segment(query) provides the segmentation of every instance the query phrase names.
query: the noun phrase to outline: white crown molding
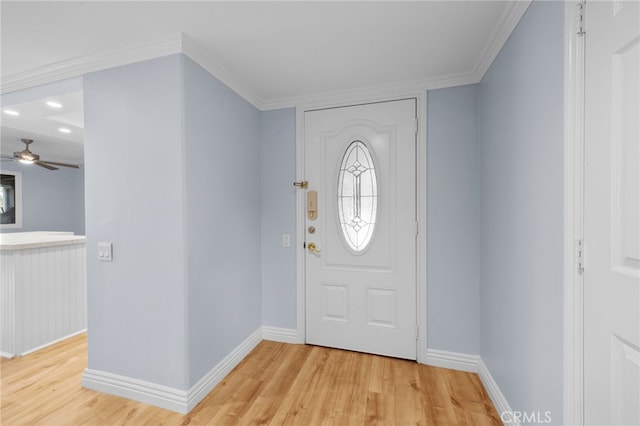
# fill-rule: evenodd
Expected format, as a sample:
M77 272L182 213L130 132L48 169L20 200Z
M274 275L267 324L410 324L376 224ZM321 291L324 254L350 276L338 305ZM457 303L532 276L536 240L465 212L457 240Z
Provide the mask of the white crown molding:
M479 82L484 76L524 14L530 5L532 0L517 0L509 2L502 14L498 24L495 28L492 34L488 40L474 68L474 74Z
M82 386L89 389L126 398L160 407L166 409L185 414L189 412L218 384L223 380L225 376L247 356L262 339L262 327L255 331L187 391L160 385L150 382L96 370L85 369L82 379Z
M213 56L195 42L183 34L181 34L182 39L181 52L187 56L236 93L258 109L263 110L262 106L264 102L250 87L236 77L216 60Z
M392 96L401 96L402 94L477 83L481 80L517 24L530 5L531 0L516 0L507 5L496 28L489 39L473 69L468 72L423 79L345 90L266 100L262 98L251 88L232 73L203 48L182 33L151 42L79 57L48 65L27 71L3 77L0 88L2 94L78 76L97 71L178 53L183 53L240 96L261 111L294 107L306 104L322 104Z
M89 73L177 53L181 53L183 42L183 34L176 34L170 37L162 38L150 43L140 44L79 57L40 67L27 71L3 77L0 87L0 92L3 94L65 79L79 76Z
M472 355L461 353L431 349L427 349L426 354L426 358L424 364L437 367L445 368L474 373L478 372L478 368L480 359L478 355Z
M0 90L3 94L36 86L83 75L89 73L178 53L183 53L232 90L260 110L263 102L251 89L215 60L212 56L196 43L182 33L177 33L171 36L157 40L150 43L137 45L79 57L44 66L20 73L3 77Z
M478 370L478 374L498 414L504 423L503 413L514 413L506 398L495 381L490 372L480 357L479 356ZM510 415L505 417L512 421L508 422L505 422L505 425L514 426L520 426L520 423L513 421L513 420L513 416Z
M516 0L508 3L503 12L496 27L486 44L479 58L471 72L446 75L433 78L415 80L348 90L329 92L293 97L268 100L263 100L260 110L269 110L316 104L336 104L348 102L356 102L363 100L408 94L443 88L479 83L499 53L514 29L530 5L532 0Z
M270 110L295 107L299 106L341 104L357 102L372 99L408 96L412 96L419 92L421 93L427 90L471 84L475 84L479 81L473 73L461 73L426 79L422 79L388 84L355 89L351 89L313 94L265 101L262 104L262 110Z

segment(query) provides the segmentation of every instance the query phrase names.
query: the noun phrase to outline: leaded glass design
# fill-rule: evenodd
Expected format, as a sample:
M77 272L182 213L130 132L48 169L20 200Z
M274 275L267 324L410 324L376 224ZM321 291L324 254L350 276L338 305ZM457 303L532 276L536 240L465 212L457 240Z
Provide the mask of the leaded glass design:
M349 247L356 252L361 252L367 247L371 240L375 226L378 196L376 172L375 165L371 154L365 143L357 139L348 146L342 158L338 179L338 194L337 201L339 218L344 239Z

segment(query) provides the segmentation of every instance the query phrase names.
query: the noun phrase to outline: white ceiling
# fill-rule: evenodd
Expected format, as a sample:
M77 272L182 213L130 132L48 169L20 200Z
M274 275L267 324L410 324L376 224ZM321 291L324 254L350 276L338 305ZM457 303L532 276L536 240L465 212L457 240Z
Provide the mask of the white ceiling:
M434 82L472 83L480 79L526 8L529 2L485 1L464 1L311 2L303 1L276 2L266 1L255 2L171 1L115 2L1 1L1 75L3 90L18 87L14 83L26 75L44 75L50 70L107 52L156 41L182 33L210 57L223 72L243 88L242 95L263 109L273 106L292 106L298 102L325 94L422 83L427 87Z
M14 152L21 151L26 147L20 140L26 138L34 141L30 147L31 151L40 155L43 160L78 163L83 163L83 146L84 134L83 101L82 92L72 92L61 95L43 98L32 101L8 105L2 105L2 124L0 134L2 142L1 152L5 155L10 155ZM6 110L17 112L19 115L12 115L6 114ZM46 102L54 102L61 106L52 107ZM69 133L62 133L59 129L66 129Z

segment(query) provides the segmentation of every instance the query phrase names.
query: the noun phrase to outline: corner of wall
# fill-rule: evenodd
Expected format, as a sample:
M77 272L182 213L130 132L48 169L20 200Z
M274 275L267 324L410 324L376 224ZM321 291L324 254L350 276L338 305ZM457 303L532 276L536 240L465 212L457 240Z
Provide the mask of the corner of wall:
M520 423L514 420L513 415L513 411L509 403L491 374L481 357L478 357L478 374L498 414L505 425L514 426L520 426Z
M82 378L82 387L93 390L153 405L162 408L184 414L188 413L218 385L262 340L262 329L258 328L188 390L182 390L128 377L91 369L85 369Z

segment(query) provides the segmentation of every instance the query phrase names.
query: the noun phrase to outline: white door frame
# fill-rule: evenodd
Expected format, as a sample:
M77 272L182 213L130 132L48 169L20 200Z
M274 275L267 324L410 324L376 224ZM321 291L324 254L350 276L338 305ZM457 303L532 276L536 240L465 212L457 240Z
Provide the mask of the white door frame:
M565 1L564 32L564 191L564 296L563 401L563 425L580 425L584 424L583 411L584 380L583 365L583 275L579 271L577 242L583 241L584 147L584 130L585 36L577 34L582 31L578 23L578 9L584 6L584 1L580 0Z
M417 240L416 303L418 330L418 337L416 343L416 356L419 363L426 363L427 343L427 324L426 320L427 298L427 240L426 236L427 224L427 192L426 169L427 165L426 114L426 90L422 92L412 92L395 96L377 97L373 96L356 99L338 99L334 101L320 104L303 105L296 107L296 174L298 182L305 180L304 157L304 119L305 111L320 109L351 106L361 104L389 101L411 98L415 98L417 102L417 114L419 122L417 137L417 159L416 182L419 236ZM296 196L296 246L297 284L297 328L296 339L297 343L306 343L305 326L306 311L305 300L305 251L303 247L305 235L305 202L304 191L298 190Z

